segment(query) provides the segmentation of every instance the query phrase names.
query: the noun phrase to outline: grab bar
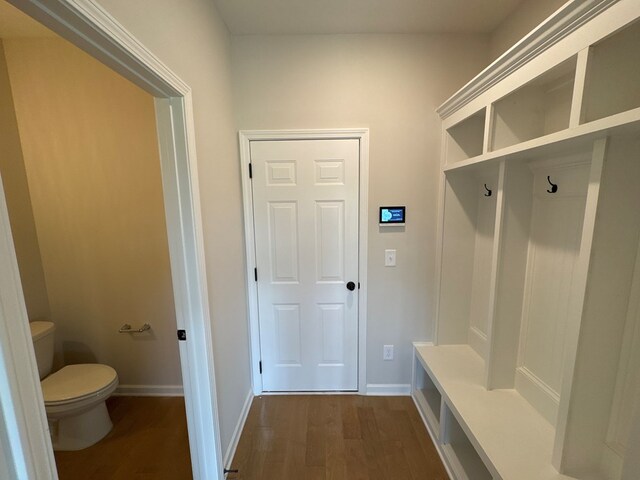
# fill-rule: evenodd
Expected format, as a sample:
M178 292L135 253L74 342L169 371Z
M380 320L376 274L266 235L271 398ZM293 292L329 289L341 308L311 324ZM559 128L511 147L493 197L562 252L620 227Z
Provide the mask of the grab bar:
M118 333L141 333L145 331L150 330L151 328L150 324L146 323L142 326L142 327L136 330L137 329L132 329L131 325L129 324L124 324L118 331Z

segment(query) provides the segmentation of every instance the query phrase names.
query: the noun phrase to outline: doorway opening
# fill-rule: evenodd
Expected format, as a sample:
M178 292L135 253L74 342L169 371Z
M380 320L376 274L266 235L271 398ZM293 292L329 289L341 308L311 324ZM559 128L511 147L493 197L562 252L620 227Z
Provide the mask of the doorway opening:
M13 5L85 51L154 97L147 106L152 115L152 129L163 177L155 177L162 184L138 193L141 199L152 197L164 203L165 219L162 212L127 220L124 213L118 216L122 230L130 233L146 222L165 220L164 245L168 247L168 259L165 251L163 289L149 287L151 291L165 291L151 303L160 303L160 312L171 313L173 324L172 346L176 348L175 330L184 332L178 345L181 369L172 373L167 385L172 386L181 375L183 380L190 455L194 478L222 478L211 336L202 248L201 223L198 202L197 175L190 89L96 4L88 2L50 2L12 0ZM14 245L7 205L11 193L6 182L0 193L0 302L3 306L0 319L0 380L2 417L7 439L3 438L2 453L11 473L20 478L58 478L29 324L30 311L38 309L31 300L25 305L25 296L35 298L29 286L23 290ZM51 248L52 253L39 252L60 264L76 262L76 266L92 272L103 266L108 271L102 277L117 277L123 272L113 268L113 258L104 257L99 265L92 265L96 248L83 252L77 244L73 255L64 259L64 249ZM114 187L114 195L102 202L104 218L91 218L93 213L87 205L67 204L77 207L93 224L93 233L99 238L107 220L106 212L122 201L122 205L133 202L131 198L123 199L130 191L122 186L130 179L120 178L121 191ZM117 173L113 163L82 171L81 161L73 173L88 180L95 176L104 180ZM49 180L56 175L67 176L62 170L45 170L52 165L42 165L43 173L32 165L28 167L29 177ZM44 222L56 223L72 239L80 235L54 215L40 215L35 215ZM58 205L46 205L46 192L32 199L38 213ZM118 334L132 342L145 340L132 338L124 324L132 324L131 330L141 326L122 318L123 334ZM79 361L89 357L91 352L80 348L69 348ZM122 306L130 292L116 292L113 303ZM76 287L75 297L82 297L82 288L96 288L90 282ZM69 139L83 140L82 131L68 131ZM52 243L39 234L46 227L39 227L37 239L49 247ZM134 149L144 136L140 131L129 147ZM47 278L55 278L50 267L44 268ZM63 108L72 102L68 100L51 109ZM104 124L101 134L109 135L109 125ZM63 187L55 194L65 201ZM132 264L131 278L140 273ZM145 331L139 335L154 335L153 322L151 332ZM81 86L73 85L79 95L83 93ZM136 389L136 384L127 382L128 389ZM24 68L24 62L20 61L16 73ZM60 185L50 181L49 188L56 188ZM96 144L94 153L104 152ZM88 195L98 195L94 188ZM100 292L93 290L94 299Z

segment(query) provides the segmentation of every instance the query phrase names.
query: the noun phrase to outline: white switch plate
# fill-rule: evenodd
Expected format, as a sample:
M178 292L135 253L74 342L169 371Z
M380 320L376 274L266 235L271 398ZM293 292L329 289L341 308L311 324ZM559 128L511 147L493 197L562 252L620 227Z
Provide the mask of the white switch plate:
M392 267L396 266L396 250L394 249L389 249L385 250L385 266L389 266Z
M388 360L393 360L394 356L394 345L384 345L383 348L383 360L387 361Z

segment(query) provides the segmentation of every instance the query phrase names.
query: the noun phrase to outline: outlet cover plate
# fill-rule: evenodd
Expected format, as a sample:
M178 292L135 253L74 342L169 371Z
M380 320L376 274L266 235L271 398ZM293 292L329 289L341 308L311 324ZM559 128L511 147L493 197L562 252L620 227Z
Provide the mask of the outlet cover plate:
M383 348L383 360L387 361L392 360L393 360L394 356L394 345L384 345Z

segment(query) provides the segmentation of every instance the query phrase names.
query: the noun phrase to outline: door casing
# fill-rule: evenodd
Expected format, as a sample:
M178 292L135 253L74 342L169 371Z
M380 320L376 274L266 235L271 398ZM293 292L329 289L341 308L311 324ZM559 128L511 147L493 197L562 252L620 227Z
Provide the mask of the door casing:
M137 85L156 98L155 102L165 209L176 314L177 328L187 330L187 341L179 342L192 467L194 479L224 479L219 429L212 335L209 309L198 184L193 106L191 89L94 0L7 0L12 4ZM50 436L14 249L3 191L0 187L0 315L0 389L4 395L0 399L0 426L6 427L7 441L0 456L9 461L17 478L58 479Z
M358 394L366 395L366 347L367 301L368 212L369 146L369 131L366 127L353 129L264 130L243 130L239 132L240 154L245 233L247 295L249 318L249 331L250 335L252 383L254 395L264 395L262 379L260 372L260 339L257 283L254 278L254 269L256 265L254 219L250 171L250 141L345 139L357 139L359 143L360 176L359 181L359 227L358 280L360 284L358 302Z

